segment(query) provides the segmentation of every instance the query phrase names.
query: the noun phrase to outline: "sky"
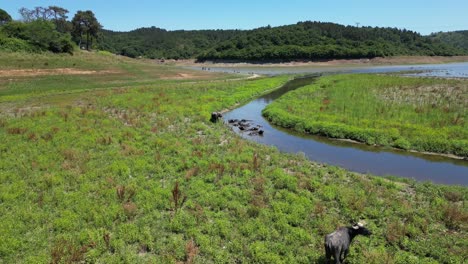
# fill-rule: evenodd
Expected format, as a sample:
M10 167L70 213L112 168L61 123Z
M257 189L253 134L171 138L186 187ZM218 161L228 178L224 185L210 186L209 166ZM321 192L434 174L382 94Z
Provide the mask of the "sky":
M131 1L115 0L0 0L0 8L5 10L15 19L20 19L18 11L22 6L31 9L37 6L46 6L55 5L68 9L70 20L78 10L91 10L104 28L116 31L127 31L142 27L149 27L153 26L169 30L218 29L251 29L269 25L274 26L286 25L308 20L313 21L332 22L345 25L351 25L405 28L426 35L433 32L463 30L468 30L468 0L373 0L241 0L135 0Z

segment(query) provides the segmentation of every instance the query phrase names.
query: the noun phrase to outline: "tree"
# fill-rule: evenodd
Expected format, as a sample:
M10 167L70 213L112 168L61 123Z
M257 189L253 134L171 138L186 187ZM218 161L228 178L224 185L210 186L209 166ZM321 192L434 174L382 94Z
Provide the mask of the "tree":
M90 44L92 37L97 38L99 30L100 30L101 26L95 17L93 12L89 10L85 11L78 11L75 15L72 20L72 34L76 40L78 40L79 47L81 48L83 38L83 34L86 35L86 49L89 50L91 45Z
M7 23L13 20L12 19L12 18L5 10L1 9L0 10L0 25L2 25Z
M23 22L29 22L34 21L40 19L45 20L49 20L51 17L52 13L50 9L45 7L36 7L33 9L28 9L24 7L19 9L19 12L22 17Z
M49 51L59 53L73 53L74 47L68 28L70 28L67 19L68 10L55 6L50 6L48 7L36 7L33 9L21 8L19 11L22 17L22 21L12 21L3 25L1 30L3 35L10 39L17 39L16 44L23 47L12 49L10 50ZM6 19L12 18L3 14Z
M42 19L38 19L27 23L19 21L13 21L4 25L1 30L6 37L10 39L23 40L17 43L23 45L30 46L30 48L22 48L26 50L44 51L46 50L58 53L58 52L65 53L63 52L72 53L74 48L70 34L61 33L56 30L55 25L52 21L47 21Z
M49 6L48 9L50 10L51 14L52 20L65 20L69 17L67 15L69 11L68 10L61 7L55 6Z
M55 24L58 32L65 33L65 32L69 32L71 29L67 20L68 16L66 15L70 12L68 10L57 6L49 6L48 10L49 8L51 15L51 19Z
M61 7L55 6L50 6L46 7L36 7L33 9L22 8L18 10L24 22L30 22L38 20L52 21L56 26L57 31L61 33L70 32L71 30L71 26L67 20L68 16L67 15L69 11Z

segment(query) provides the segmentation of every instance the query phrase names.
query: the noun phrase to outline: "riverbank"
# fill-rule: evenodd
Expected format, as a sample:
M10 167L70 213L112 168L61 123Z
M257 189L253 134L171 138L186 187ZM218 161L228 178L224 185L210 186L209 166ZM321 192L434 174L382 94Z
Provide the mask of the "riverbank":
M468 157L468 135L465 128L466 124L465 102L468 91L468 82L464 80L455 80L412 78L378 75L362 75L339 75L323 77L314 84L289 93L267 106L263 112L264 116L274 124L299 131L334 138L349 139L372 145L390 146L402 149L423 152L439 153L458 156L464 158Z
M393 175L399 177L414 179L418 181L430 181L435 183L455 185L468 185L468 169L466 161L439 154L430 155L422 152L412 152L399 149L375 145L371 145L347 139L346 140L314 135L276 126L267 121L262 115L262 111L266 106L290 92L313 83L315 79L314 77L294 79L275 91L261 96L244 105L239 106L224 115L224 119L235 133L246 139L270 146L274 146L283 152L292 153L299 153L314 161L325 164L337 166L356 172L384 176ZM242 129L235 120L244 120L249 124ZM255 132L255 127L265 132L259 137Z
M185 69L111 56L106 61L96 54L88 54L96 69L118 69L122 74L106 72L95 75L45 75L15 78L0 76L0 109L11 109L11 115L0 116L0 258L5 263L55 263L66 262L109 263L182 263L191 259L195 263L322 263L324 258L323 237L338 226L347 225L351 219L365 219L374 236L359 238L347 259L351 263L380 263L383 258L390 263L434 263L445 262L461 263L466 257L466 243L468 236L466 204L468 188L461 186L448 186L403 179L388 179L355 173L333 166L322 165L301 155L286 154L274 148L245 140L237 136L226 126L209 122L210 113L251 99L285 83L287 77L230 80L232 76L216 73L202 74ZM49 65L72 65L77 57L41 56L40 63L30 64L34 57L23 54L8 61L10 68L40 68ZM92 70L91 66L79 65L84 70Z
M216 67L230 67L234 68L251 67L330 67L371 66L400 65L423 64L440 64L444 63L467 62L468 60L468 56L453 56L449 57L439 56L397 56L395 57L378 57L370 59L346 59L322 61L302 61L280 62L276 61L270 62L258 61L260 62L243 62L225 61L211 62L209 61L200 63L193 59L191 60L167 60L163 62L157 61L160 63L182 66Z

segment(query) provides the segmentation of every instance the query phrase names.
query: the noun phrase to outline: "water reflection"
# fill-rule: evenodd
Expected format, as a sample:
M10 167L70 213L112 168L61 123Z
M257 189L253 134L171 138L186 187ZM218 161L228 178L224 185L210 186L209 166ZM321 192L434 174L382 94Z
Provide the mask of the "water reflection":
M390 175L411 178L421 181L432 181L436 183L468 185L468 161L451 159L441 156L427 155L396 150L388 148L375 147L366 145L329 139L323 137L304 134L271 125L261 114L266 105L287 92L311 83L316 79L316 76L294 80L277 90L225 114L225 120L234 119L244 119L251 120L255 124L261 125L264 132L264 136L250 136L234 127L233 130L243 137L263 144L276 146L279 150L294 153L303 152L309 159L319 162L339 166L353 171L383 176Z
M258 67L218 67L214 66L209 68L213 72L237 73L246 74L279 75L284 74L300 74L323 73L383 73L390 72L413 71L418 72L408 75L423 76L429 76L457 78L468 78L468 62L464 62L462 63L438 64L412 65L377 66L361 66L339 67L298 66L290 67L264 67L266 66ZM188 68L202 70L201 66L186 67Z

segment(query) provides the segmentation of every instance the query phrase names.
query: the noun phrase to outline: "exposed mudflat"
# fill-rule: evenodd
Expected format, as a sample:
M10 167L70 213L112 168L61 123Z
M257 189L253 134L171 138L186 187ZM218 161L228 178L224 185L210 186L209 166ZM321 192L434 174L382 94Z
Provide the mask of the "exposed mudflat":
M271 61L273 62L246 62L224 61L216 61L218 62L207 61L202 63L198 63L194 60L168 60L164 63L174 64L182 66L230 67L295 67L300 66L321 67L328 66L332 67L347 66L363 66L394 65L417 64L433 64L457 62L468 62L468 56L454 56L450 57L440 56L398 56L396 57L378 57L370 59L340 59L324 61L301 61L279 62Z
M99 71L93 70L85 70L73 68L58 68L54 69L20 69L0 70L0 77L32 77L36 76L55 75L85 75L102 74L106 74L119 73L118 71L112 70L103 70Z

